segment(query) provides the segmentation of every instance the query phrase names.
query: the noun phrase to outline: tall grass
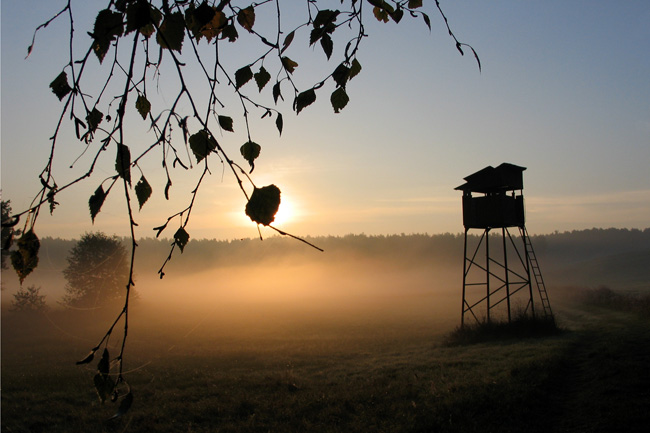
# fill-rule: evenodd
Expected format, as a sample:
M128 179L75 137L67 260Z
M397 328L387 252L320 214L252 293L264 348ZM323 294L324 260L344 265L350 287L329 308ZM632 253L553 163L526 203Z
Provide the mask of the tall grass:
M458 327L447 335L444 341L447 346L454 346L501 340L516 340L524 338L535 338L553 336L560 334L563 330L559 327L553 317L534 317L530 315L522 313L518 313L512 321L490 321L476 322L471 324Z

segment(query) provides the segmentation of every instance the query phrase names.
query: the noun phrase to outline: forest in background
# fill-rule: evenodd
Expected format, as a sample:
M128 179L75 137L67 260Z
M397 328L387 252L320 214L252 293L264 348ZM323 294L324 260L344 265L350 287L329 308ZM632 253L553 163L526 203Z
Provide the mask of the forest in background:
M160 282L157 273L169 253L172 241L168 239L145 238L139 240L136 259L136 286L139 290L142 285L153 287L168 285L188 276L215 272L219 279L242 273L263 275L266 270L274 269L273 280L293 279L291 272L284 276L277 273L282 269L295 269L300 266L309 275L308 265L327 268L326 274L336 273L351 276L358 271L357 279L372 278L375 269L385 273L390 269L394 275L404 274L403 290L409 283L409 275L418 275L430 282L417 280L420 287L444 285L447 290L459 292L462 275L463 235L446 233L433 235L423 234L369 236L365 234L306 238L326 251L320 252L300 242L284 237L273 237L265 239L217 240L191 240L182 254L177 250L165 269L165 278ZM643 291L650 287L650 230L608 228L574 231L530 236L548 287L552 291L559 287L609 287L616 290ZM27 278L25 285L40 286L50 305L55 305L62 295L65 284L62 273L69 251L77 241L55 238L44 238L41 243L40 262L34 274ZM2 303L5 308L18 286L17 279L11 270L4 270L3 275ZM245 278L240 284L257 284ZM499 239L500 235L495 231L490 237ZM472 235L471 241L476 241L478 235ZM320 278L317 271L313 278Z

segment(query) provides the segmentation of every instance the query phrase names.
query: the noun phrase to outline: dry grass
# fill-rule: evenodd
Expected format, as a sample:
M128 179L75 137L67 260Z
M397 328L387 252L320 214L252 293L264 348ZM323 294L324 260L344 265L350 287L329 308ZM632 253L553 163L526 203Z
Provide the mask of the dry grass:
M650 324L633 315L572 306L558 312L569 332L532 338L510 338L452 347L443 344L456 322L435 323L423 316L390 320L378 315L296 315L286 311L255 318L213 317L195 316L194 320L149 315L141 310L134 318L127 377L136 398L130 413L116 421L105 421L116 410L113 404L100 405L91 386L94 366L76 367L73 362L84 355L102 328L104 319L76 317L51 312L49 318L25 320L5 313L2 319L2 432L343 432L482 432L615 431L624 424L627 432L644 431L648 423L650 342Z

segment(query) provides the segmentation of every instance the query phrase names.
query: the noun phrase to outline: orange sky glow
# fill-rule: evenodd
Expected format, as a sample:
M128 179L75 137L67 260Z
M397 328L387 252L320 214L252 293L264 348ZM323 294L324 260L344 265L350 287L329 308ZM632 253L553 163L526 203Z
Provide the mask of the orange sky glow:
M274 128L256 118L252 129L263 150L251 177L258 187L274 183L282 190L282 203L274 226L298 236L462 232L461 194L453 189L467 176L487 166L508 162L525 167L524 184L528 228L532 234L597 227L646 228L650 219L650 81L650 59L643 54L650 45L650 6L644 1L625 2L612 8L610 2L501 2L496 4L474 1L442 4L456 34L477 49L483 65L480 73L472 55L460 56L434 9L431 33L422 22L381 24L370 20L359 58L363 72L349 84L350 104L337 115L324 97L296 116L288 103L280 107L286 120L282 138ZM21 2L2 3L2 196L18 211L27 207L40 187L38 175L46 163L50 138L62 106L47 86L66 61L54 55L66 45L66 26L54 23L40 33L31 56L24 59L34 28L52 16L64 4L60 1L31 5ZM123 196L112 194L92 224L87 201L102 180L113 174L113 161L107 156L88 180L56 196L60 204L52 216L43 211L36 231L41 236L72 238L94 229L127 236L129 227ZM256 226L244 215L245 199L231 174L215 159L198 195L187 230L191 238L228 239L258 237ZM154 228L186 206L200 170L175 170L169 202L163 196L165 178L156 174L161 160L154 158L141 164L153 187L153 197L135 216L139 237L155 236ZM59 185L83 173L88 158L70 126L63 134L56 161ZM236 134L217 137L230 154L236 157L246 130L234 112ZM79 26L91 18L89 5L78 4ZM161 85L159 110L174 95ZM131 143L152 141L136 127ZM306 46L295 48L317 57L323 54ZM276 232L262 227L263 237ZM312 66L304 62L306 75ZM172 228L162 233L172 237Z

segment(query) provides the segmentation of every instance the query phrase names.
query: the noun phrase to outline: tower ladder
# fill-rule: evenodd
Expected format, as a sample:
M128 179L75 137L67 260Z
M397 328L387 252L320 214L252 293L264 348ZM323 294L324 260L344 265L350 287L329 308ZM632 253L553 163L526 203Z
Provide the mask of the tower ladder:
M520 227L521 235L523 239L532 272L541 300L542 305L544 312L544 316L547 318L553 318L553 314L551 308L550 303L543 278L541 272L538 261L529 236L525 226Z

